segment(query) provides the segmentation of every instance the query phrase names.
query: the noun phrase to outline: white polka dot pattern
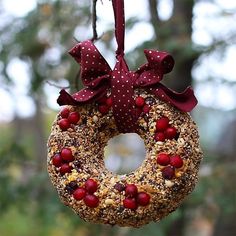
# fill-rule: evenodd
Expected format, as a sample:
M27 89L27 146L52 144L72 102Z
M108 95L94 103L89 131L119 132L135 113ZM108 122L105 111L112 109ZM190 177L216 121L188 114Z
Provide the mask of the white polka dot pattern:
M122 56L118 59L113 71L111 83L113 103L113 114L118 128L121 133L128 133L135 132L137 128L136 125L137 118L136 113L134 108L135 106L133 95L134 96L133 86L134 78L133 73L129 71L125 61Z
M135 110L133 94L135 88L142 88L147 90L151 93L156 95L159 99L163 100L181 110L185 112L191 111L196 106L197 102L192 89L190 87L181 93L177 93L169 89L160 83L164 74L170 72L174 65L174 60L169 53L152 50L144 50L148 62L142 66L135 72L129 71L128 67L122 55L117 56L117 61L113 72L106 61L95 46L91 41L85 41L78 44L69 51L69 52L80 65L81 69L81 78L85 88L77 92L71 96L64 90L61 91L57 101L59 105L78 105L82 103L86 103L95 101L107 93L108 89L111 89L113 101L113 113L119 130L124 133L136 131L136 121L138 117Z
M80 43L73 47L69 52L80 65L81 69L81 78L83 82L84 85L90 87L95 88L102 83L109 79L111 71L110 67L104 58L100 53L92 42L88 40Z

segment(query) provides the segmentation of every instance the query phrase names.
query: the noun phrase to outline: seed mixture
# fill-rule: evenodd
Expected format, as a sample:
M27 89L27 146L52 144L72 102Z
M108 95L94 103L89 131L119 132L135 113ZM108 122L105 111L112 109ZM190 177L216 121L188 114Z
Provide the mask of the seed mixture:
M176 209L193 189L198 179L198 172L202 154L199 144L199 138L197 129L189 114L180 111L143 90L137 89L135 93L135 108L139 117L137 134L144 140L146 151L146 156L141 166L133 172L123 175L116 175L107 170L104 163L104 149L110 139L119 134L112 111L112 102L109 91L106 96L91 104L76 106L65 106L54 121L48 143L48 156L47 160L49 176L63 203L73 209L76 214L86 221L114 225L139 227L152 221L158 221Z

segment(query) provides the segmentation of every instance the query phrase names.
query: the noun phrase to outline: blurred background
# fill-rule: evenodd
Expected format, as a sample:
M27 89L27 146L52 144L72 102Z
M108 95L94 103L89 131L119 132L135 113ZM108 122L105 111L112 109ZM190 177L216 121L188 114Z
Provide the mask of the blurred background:
M174 56L176 63L174 70L169 76L164 77L164 83L177 91L182 91L186 86L193 84L199 103L191 114L198 125L201 138L201 145L204 152L204 159L201 166L199 182L194 191L184 202L180 208L159 223L152 223L139 229L125 228L96 225L82 221L69 209L61 204L56 193L51 184L46 169L46 144L52 122L60 108L55 102L61 87L68 87L72 93L82 84L75 78L80 66L66 53L76 42L92 38L91 15L92 1L84 0L37 0L18 1L10 0L0 0L0 169L0 236L71 236L133 236L145 235L152 236L236 236L236 192L235 188L236 176L236 104L235 94L236 90L236 0L147 0L125 1L127 26L126 37L126 58L131 69L135 69L145 61L143 48L166 50ZM144 148L142 140L136 135L122 135L111 141L106 151L106 167L116 173L127 173L139 166L144 158ZM100 39L95 43L113 68L115 60L114 53L115 49L113 13L110 0L97 0L97 29Z

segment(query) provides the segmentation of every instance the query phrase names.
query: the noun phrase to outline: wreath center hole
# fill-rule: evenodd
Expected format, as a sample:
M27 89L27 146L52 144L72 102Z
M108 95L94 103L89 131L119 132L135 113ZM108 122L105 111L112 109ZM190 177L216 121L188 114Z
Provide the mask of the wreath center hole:
M108 144L105 148L105 165L108 170L115 174L126 174L131 172L135 170L141 165L145 158L146 152L146 151L143 139L137 134L133 133L129 133L127 134L121 134L116 136L109 140Z

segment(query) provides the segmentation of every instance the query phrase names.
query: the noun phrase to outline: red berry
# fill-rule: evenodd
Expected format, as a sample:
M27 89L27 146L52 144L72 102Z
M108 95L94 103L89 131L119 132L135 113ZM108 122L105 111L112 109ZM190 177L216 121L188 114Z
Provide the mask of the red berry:
M168 179L169 180L173 178L175 173L173 168L169 166L165 167L162 169L162 174L163 178Z
M63 108L60 112L61 117L64 118L68 118L70 111L68 108Z
M161 142L165 141L165 137L166 138L163 132L158 132L157 134L156 132L154 139L157 141L161 141Z
M70 167L68 163L64 163L66 164L62 164L60 168L60 172L62 176L63 175L66 173L70 173L72 169L71 165Z
M54 166L59 167L61 166L63 161L60 155L61 154L55 154L52 159L52 163Z
M109 107L113 106L112 105L112 98L110 97L109 96L106 100L106 105Z
M61 156L64 161L69 162L73 161L75 159L72 153L71 149L67 148L63 148L61 151Z
M169 155L164 153L160 153L159 155L158 153L157 159L157 163L160 165L165 166L169 164L170 163L170 159Z
M170 161L170 165L171 165L176 168L181 168L183 166L183 162L182 158L178 155L175 155L171 157Z
M137 107L143 107L145 104L145 99L142 97L140 96L135 99L135 103Z
M123 206L126 208L134 210L137 209L138 206L136 201L135 198L125 198L123 201Z
M77 188L73 193L73 197L77 200L81 200L85 197L86 193L86 190L83 188Z
M106 105L99 105L98 109L100 113L105 114L107 114L109 110L109 107Z
M58 124L62 131L64 131L68 129L69 127L70 129L70 121L69 123L68 119L64 118L60 120L59 119Z
M84 198L84 202L88 207L93 208L97 207L99 205L99 201L98 197L92 194L87 194Z
M96 192L96 191L98 187L98 185L96 181L92 179L88 179L85 183L85 189L86 189L88 193L92 194L92 193Z
M143 112L147 114L147 112L148 114L150 110L150 106L147 104L145 104L143 108Z
M164 117L160 118L160 119L156 121L156 130L159 131L164 131L168 128L169 124L169 119L167 117Z
M144 192L139 192L137 198L137 203L142 206L147 206L149 204L150 200L150 195Z
M78 112L71 112L68 117L69 122L73 124L75 124L80 120L80 116Z
M137 187L135 186L137 185L131 184L127 184L125 190L125 195L131 197L135 197L137 195L138 191Z
M175 127L168 127L165 132L165 135L167 139L173 139L177 137L177 131Z

